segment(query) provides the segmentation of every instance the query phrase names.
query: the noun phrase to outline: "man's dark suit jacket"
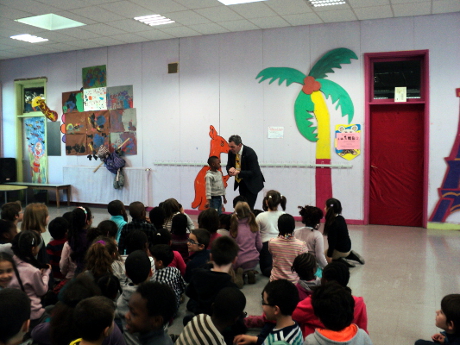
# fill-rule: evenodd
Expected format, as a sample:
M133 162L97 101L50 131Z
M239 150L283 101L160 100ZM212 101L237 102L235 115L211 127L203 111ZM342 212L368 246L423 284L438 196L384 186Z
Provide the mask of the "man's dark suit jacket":
M243 153L241 159L241 168L240 172L238 176L243 179L240 183L244 182L249 190L254 194L258 194L259 191L263 189L265 181L259 165L257 155L253 149L249 147L244 145L243 148ZM228 160L226 168L227 172L230 168L235 167L235 161L236 155L229 150L228 156ZM238 186L238 183L235 178L234 190L236 190Z

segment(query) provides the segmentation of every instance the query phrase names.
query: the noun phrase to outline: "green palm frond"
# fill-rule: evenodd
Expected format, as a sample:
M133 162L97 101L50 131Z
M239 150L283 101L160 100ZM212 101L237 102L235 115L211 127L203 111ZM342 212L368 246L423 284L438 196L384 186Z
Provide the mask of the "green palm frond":
M301 91L296 99L294 108L296 124L299 131L307 140L312 141L318 141L316 130L317 129L310 120L313 116L308 112L314 112L314 104L311 99L311 95L308 95Z
M309 75L317 79L326 77L328 73L334 73L333 68L341 68L341 64L347 64L351 63L351 59L358 59L355 53L349 49L345 48L338 48L330 51L323 55L310 71Z
M303 81L306 76L301 72L295 69L286 67L272 67L261 70L255 79L261 78L258 83L260 83L267 79L271 79L269 84L273 83L276 79L280 79L278 83L280 86L286 80L286 87L295 82L296 83L303 84Z
M324 94L327 99L330 96L333 104L337 102L336 109L341 108L342 117L348 115L348 123L350 123L353 118L354 114L354 108L353 103L347 91L338 84L330 80L326 79L316 79L321 83L321 87L320 91Z

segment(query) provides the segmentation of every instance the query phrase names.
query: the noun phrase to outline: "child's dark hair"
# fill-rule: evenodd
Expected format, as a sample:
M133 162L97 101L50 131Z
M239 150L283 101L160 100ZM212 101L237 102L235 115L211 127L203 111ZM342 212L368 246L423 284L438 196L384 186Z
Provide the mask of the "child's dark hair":
M323 217L323 212L320 208L313 206L305 205L307 206L301 207L303 206L298 206L299 210L300 208L299 214L301 215L302 219L302 223L309 227L313 229L318 229L320 222L320 221Z
M190 232L195 235L199 244L202 245L204 245L204 249L205 249L209 246L210 238L210 234L208 230L199 228L200 229L195 229Z
M115 308L113 301L103 296L95 296L83 300L79 302L74 311L74 316L76 327L80 332L82 340L91 341L96 341L100 339L104 330L108 327L112 326L114 318Z
M287 316L291 315L295 309L299 301L298 291L295 285L289 281L285 279L278 279L280 280L275 280L268 283L263 290L262 295L263 298L263 292L267 293L267 303L272 306L278 306L282 315Z
M5 344L12 338L19 333L24 322L30 319L31 309L31 303L29 298L26 293L17 289L8 288L0 290L0 342Z
M173 216L172 220L171 229L171 233L175 235L185 235L187 231L187 216L181 213L174 216Z
M98 224L97 229L99 229L100 233L104 236L112 238L116 238L116 236L118 231L118 227L116 223L110 220L103 220Z
M70 257L77 265L77 270L82 270L84 265L84 260L87 248L88 248L88 242L86 236L86 230L92 217L91 211L88 207L84 207L80 206L75 208L72 212L72 220L69 227L68 236L68 243L72 250Z
M145 218L146 213L144 204L142 202L136 201L137 202L132 202L129 206L129 212L130 216L134 219L141 219Z
M247 198L241 195L236 196L233 200L233 208L235 208L237 203L240 202L246 202L248 201Z
M335 281L346 288L350 278L350 274L348 266L344 263L339 261L334 261L330 263L323 269L322 276L323 281L328 281L326 282Z
M327 235L329 231L329 229L335 221L336 217L337 214L341 214L342 212L342 207L341 203L338 199L332 198L331 198L326 201L326 207L327 211L325 217L326 222L325 223L323 234Z
M210 156L207 161L207 163L210 167L212 165L214 161L220 159L216 156Z
M275 190L269 190L266 195L266 200L265 198L269 210L276 210L279 205L281 205L282 209L285 210L286 208L286 202L287 202L286 198L277 191Z
M69 228L69 224L68 222L65 218L61 217L56 217L49 223L48 228L49 231L54 240L64 239Z
M446 323L452 322L454 328L453 330L456 337L460 336L460 294L451 294L444 296L441 302L441 309L446 317Z
M20 213L22 209L20 201L17 201L13 202L9 202L2 205L1 210L1 219L2 219L14 222L19 216L19 212Z
M17 279L19 284L22 291L25 291L24 288L21 277L20 277L14 260L12 256L9 254L5 252L0 252L0 262L5 261L7 261L11 263L14 271L15 273L16 279Z
M122 290L119 279L114 275L109 273L109 274L104 275L97 280L97 286L100 288L102 296L104 296L112 300L112 301L116 301L118 294L122 294Z
M168 285L157 282L145 282L140 285L137 289L137 293L139 293L142 298L146 300L146 305L149 317L161 316L163 320L163 325L170 321L173 316L177 312L177 307L176 296L174 292Z
M161 229L157 229L155 234L152 237L151 244L150 242L150 247L151 247L158 244L165 244L169 245L171 241L171 234L168 230L164 228L159 228Z
M129 221L128 220L126 212L125 207L122 201L118 200L112 200L108 205L108 211L110 215L115 216L122 215L125 221Z
M12 239L13 238L9 239L6 237L10 237L10 235L11 229L16 228L16 225L12 221L4 219L1 219L0 222L0 243L4 243L6 241L11 241Z
M212 234L216 233L219 227L219 216L217 211L213 208L208 208L200 213L198 216L198 224L199 228L202 228L208 230L210 234Z
M68 221L69 225L69 228L71 223L72 223L72 212L70 211L66 212L61 216L64 218Z
M23 261L26 262L39 269L45 268L49 267L47 265L38 261L33 254L32 247L40 246L41 240L41 236L36 232L32 230L25 230L18 233L13 240L11 249L16 256Z
M352 322L354 318L354 312L355 302L349 290L336 282L329 282L316 288L312 294L311 301L314 312L327 329L335 331L340 331L349 326Z
M146 281L151 271L151 265L150 260L146 252L142 250L137 250L129 254L125 262L125 266L126 274L131 280L135 285L137 285Z
M164 228L163 227L166 216L163 208L158 206L150 210L149 215L150 222L154 225L156 229Z
M263 210L258 209L254 209L253 212L254 216L256 217L260 214L264 212Z
M223 213L219 215L219 228L226 229L226 230L230 230L231 216L230 214L225 214Z
M308 253L303 253L297 256L294 260L293 264L291 268L292 272L296 272L301 280L309 281L315 279L315 275L317 268L317 264L315 256L307 252Z
M295 229L295 221L291 214L282 214L278 219L278 226L279 234L282 235L292 234Z
M129 256L133 251L137 250L141 250L145 251L148 247L148 240L147 236L143 231L139 230L135 230L129 232L126 238L125 244L126 252Z
M221 322L226 323L233 323L244 311L246 304L246 298L244 294L237 288L233 287L227 287L220 290L216 296L212 307L213 311L213 317L214 317Z
M162 261L164 267L166 267L173 261L174 257L174 255L172 250L170 246L166 244L157 244L159 245L155 245L150 248L150 252L152 256L157 261Z
M162 207L165 213L165 221L171 219L173 215L180 211L180 207L181 208L179 203L176 199L172 198L171 198L164 200Z
M234 239L228 236L221 236L214 240L211 246L211 250L212 260L216 265L221 266L226 265L232 263L238 254L239 249L238 245Z

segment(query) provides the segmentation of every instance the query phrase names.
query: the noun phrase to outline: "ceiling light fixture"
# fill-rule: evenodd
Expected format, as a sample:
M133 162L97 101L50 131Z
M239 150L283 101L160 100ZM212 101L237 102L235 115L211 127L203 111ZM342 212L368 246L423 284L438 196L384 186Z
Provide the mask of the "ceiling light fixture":
M23 41L31 43L38 43L48 41L48 39L28 34L22 34L18 35L10 36L11 39L20 40L18 41Z
M153 14L155 15L151 15L136 17L134 17L134 19L150 26L162 25L167 24L174 23L174 21L170 19L158 14Z
M224 4L225 5L232 5L241 4L257 2L265 1L267 0L217 0L220 2Z
M312 6L317 7L327 6L338 5L346 4L346 1L342 0L309 0Z
M86 25L86 24L64 17L54 14L44 14L46 15L41 15L23 18L15 20L15 21L37 27L48 30L57 30L76 27L82 26Z

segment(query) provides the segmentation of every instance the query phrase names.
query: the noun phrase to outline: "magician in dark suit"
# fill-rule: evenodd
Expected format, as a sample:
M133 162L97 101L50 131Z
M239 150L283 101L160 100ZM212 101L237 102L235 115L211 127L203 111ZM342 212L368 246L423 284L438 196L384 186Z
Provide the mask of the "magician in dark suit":
M242 144L241 136L237 135L232 135L228 141L230 149L228 153L228 160L226 168L229 175L235 177L234 190L239 189L239 194L246 198L251 210L253 210L259 192L263 189L265 181L259 165L257 155L253 149Z

